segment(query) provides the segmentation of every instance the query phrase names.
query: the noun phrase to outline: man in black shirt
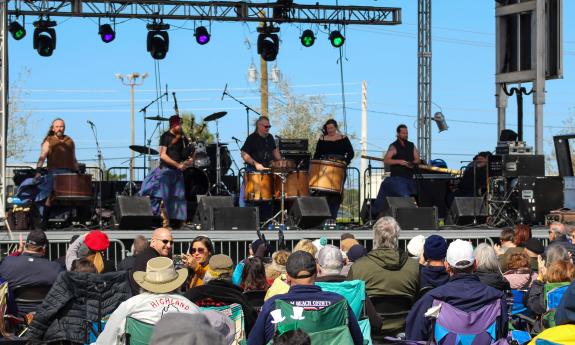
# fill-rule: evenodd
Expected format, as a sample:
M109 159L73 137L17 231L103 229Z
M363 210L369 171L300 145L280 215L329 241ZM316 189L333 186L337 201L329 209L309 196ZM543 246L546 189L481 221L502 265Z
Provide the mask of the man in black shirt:
M146 195L150 196L153 211L155 215L160 215L162 201L168 220L175 220L180 223L185 221L187 216L187 204L185 196L185 188L183 172L191 166L193 162L192 157L187 157L186 152L189 145L187 138L183 134L181 123L181 119L177 114L169 118L170 130L165 132L160 139L160 167L148 174L143 182L140 195ZM178 227L177 223L173 226Z
M267 169L273 160L280 160L281 156L279 150L276 146L272 135L268 134L271 127L268 117L262 116L256 121L256 130L248 136L241 149L241 154L242 158L253 170L261 171Z
M378 213L382 210L386 197L408 197L416 195L416 186L413 177L413 170L414 166L421 163L419 152L413 142L408 141L408 130L406 125L401 124L396 129L396 133L397 140L392 143L389 147L384 158L384 163L390 167L390 177L385 178L380 187L377 198L374 204L374 208Z
M481 196L486 192L487 178L487 166L488 160L491 155L487 150L483 152L480 152L474 157L472 162L465 168L464 173L458 185L457 190L453 193L453 197L466 197Z

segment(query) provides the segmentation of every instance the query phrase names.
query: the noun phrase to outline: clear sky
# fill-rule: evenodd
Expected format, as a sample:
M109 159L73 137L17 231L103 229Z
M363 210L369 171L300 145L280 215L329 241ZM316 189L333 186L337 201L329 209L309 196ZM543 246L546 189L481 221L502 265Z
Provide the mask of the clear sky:
M114 78L115 73L147 72L151 75L136 92L136 110L155 98L157 81L170 92L169 101L162 102L163 116L173 115L172 91L177 92L180 111L190 111L202 117L217 111L228 110L228 115L219 122L222 141L231 142L232 135L243 139L246 134L244 109L229 98L219 100L225 84L229 92L255 108L260 108L258 86L247 81L247 70L252 62L258 62L256 24L211 22L211 42L204 46L197 45L193 36L194 22L170 21L170 49L166 59L159 62L159 74L155 69L154 61L146 50L146 22L139 20L121 21L116 27L117 37L111 44L104 44L99 38L97 20L57 17L57 48L51 57L41 57L32 48L33 18L26 18L27 37L20 41L9 40L10 77L13 81L24 68L31 71L24 85L25 95L19 107L32 113L28 124L33 140L21 144L26 146L25 162L37 161L41 139L54 117L63 117L67 124L67 132L76 141L78 158L93 164L96 158L95 143L87 119L96 124L107 167L121 165L129 157L130 133L130 89ZM441 107L450 129L440 134L433 128L433 158L444 158L451 167L456 167L479 151L494 150L496 143L496 115L494 91L495 41L494 0L433 0L433 101ZM417 1L348 0L338 2L345 5L393 6L402 8L403 24L395 26L350 26L346 28L344 75L348 131L360 138L361 120L361 81L368 82L368 150L378 157L394 138L395 128L400 122L409 125L411 141L416 141L417 87ZM302 48L298 37L307 25L283 24L280 31L281 44L276 64L298 95L324 95L326 103L334 106L338 120L342 121L342 103L338 51L329 44L326 29L313 26L317 39L313 48ZM551 150L551 136L561 130L562 122L575 113L575 75L573 71L575 51L575 1L564 1L564 80L548 81L544 121L547 152ZM525 139L533 146L533 105L529 96L525 101ZM143 144L143 123L141 114L136 113L136 144ZM508 107L508 123L512 128L516 121L515 98ZM151 107L147 115L157 115L157 108ZM353 143L358 153L361 146L358 138ZM148 135L154 125L148 121ZM335 1L322 1L321 4L335 4ZM295 1L299 3L313 3L317 1ZM276 94L272 83L269 91Z

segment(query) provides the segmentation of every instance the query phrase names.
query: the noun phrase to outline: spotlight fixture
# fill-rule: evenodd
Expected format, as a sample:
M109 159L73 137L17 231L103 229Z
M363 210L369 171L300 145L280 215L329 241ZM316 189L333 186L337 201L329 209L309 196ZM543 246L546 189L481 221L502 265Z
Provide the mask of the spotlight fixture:
M148 33L147 36L147 50L155 60L160 60L165 58L169 49L169 36L167 30L171 27L167 24L159 23L147 24Z
M116 33L110 24L103 24L99 26L99 32L98 32L101 38L104 43L108 43L112 42L115 38Z
M274 61L276 58L279 51L279 38L276 33L281 29L270 26L264 26L257 29L259 33L257 46L258 50L258 53L264 61Z
M24 27L18 22L14 21L9 24L9 25L8 29L12 36L15 40L20 40L25 37L26 33L26 31Z
M210 41L210 37L211 37L206 27L202 26L200 26L195 29L195 33L194 35L197 43L201 45L205 45L206 44Z
M51 56L53 52L56 48L56 34L55 29L52 28L56 26L56 21L44 20L40 19L40 20L33 23L34 27L35 27L33 41L33 48L36 49L39 55L45 57Z
M440 132L447 130L449 128L447 124L444 115L443 116L442 112L436 112L433 117L432 120L435 121L439 131Z
M333 47L339 48L340 47L344 44L345 40L345 37L337 30L333 31L332 31L329 36L329 39Z
M315 36L313 31L309 29L303 31L301 38L300 36L301 44L305 47L310 47L314 44L315 40Z

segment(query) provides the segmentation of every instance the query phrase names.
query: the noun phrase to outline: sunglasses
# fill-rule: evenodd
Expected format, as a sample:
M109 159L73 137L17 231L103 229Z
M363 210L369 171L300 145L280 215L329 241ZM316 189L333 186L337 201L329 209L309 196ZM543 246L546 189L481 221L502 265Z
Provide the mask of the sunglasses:
M191 254L195 254L196 252L200 254L202 254L206 251L205 250L204 248L191 248L190 251Z
M263 127L266 129L269 129L273 126L270 125L268 125Z
M173 245L174 241L172 240L162 239L164 240L157 239L156 240L160 241L165 245L169 245L167 244Z

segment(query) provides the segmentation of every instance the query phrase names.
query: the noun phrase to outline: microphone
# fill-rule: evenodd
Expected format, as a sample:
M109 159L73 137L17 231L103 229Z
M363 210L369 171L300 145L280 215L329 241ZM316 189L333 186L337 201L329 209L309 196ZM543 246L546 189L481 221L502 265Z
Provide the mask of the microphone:
M95 125L92 121L88 120L87 121L87 122L90 126L95 127Z
M240 142L242 141L237 138L233 136L232 135L232 140L237 141L235 142Z
M227 88L228 84L226 82L225 87L225 88L222 94L221 99L222 101L227 92Z

